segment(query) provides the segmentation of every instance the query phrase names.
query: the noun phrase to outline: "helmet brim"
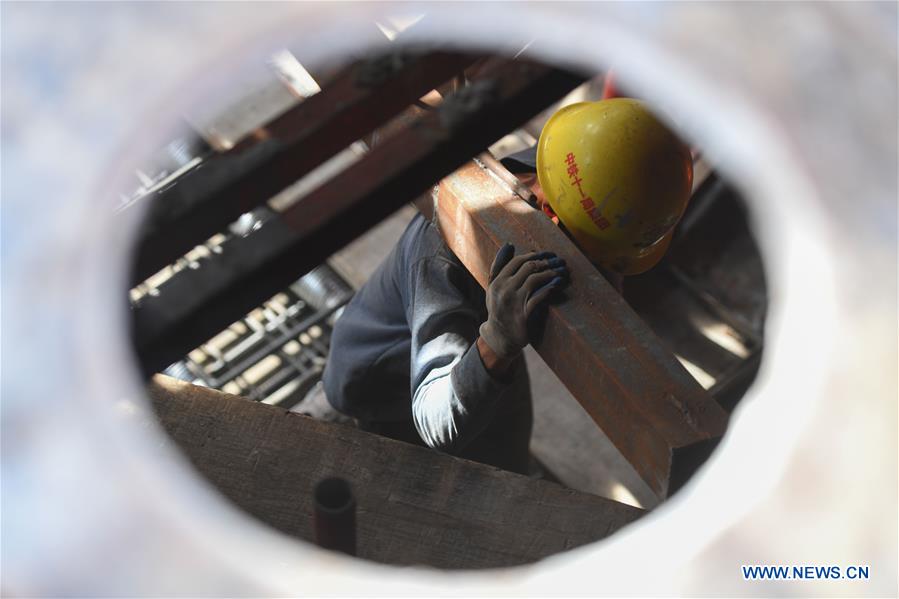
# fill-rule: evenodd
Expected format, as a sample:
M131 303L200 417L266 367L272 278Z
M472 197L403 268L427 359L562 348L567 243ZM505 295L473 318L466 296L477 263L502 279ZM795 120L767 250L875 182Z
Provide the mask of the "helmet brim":
M641 274L653 268L662 258L669 248L674 232L673 228L654 244L636 254L623 255L604 257L598 261L603 267L617 273L628 276Z

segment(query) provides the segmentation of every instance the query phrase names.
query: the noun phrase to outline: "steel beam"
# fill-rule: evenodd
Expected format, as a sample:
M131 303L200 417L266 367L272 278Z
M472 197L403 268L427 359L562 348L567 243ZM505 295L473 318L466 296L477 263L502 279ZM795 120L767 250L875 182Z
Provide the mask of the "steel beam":
M257 130L228 152L213 157L147 198L150 208L141 229L131 283L136 284L155 273L247 212L259 206L352 143L386 122L429 91L474 63L475 55L440 51L424 53L399 48L387 54L351 65L339 74L322 90Z
M145 297L134 310L134 341L145 373L152 373L164 368L312 268L404 204L420 194L503 135L511 131L579 85L584 79L571 73L526 62L501 61L486 69L481 79L445 99L438 109L422 115L406 128L392 136L332 180L328 181L246 238L234 240L214 261L214 266L182 271L162 287L157 297Z
M648 327L560 229L482 164L471 162L440 182L435 212L444 239L477 280L486 287L490 264L502 243L511 241L519 251L552 250L567 261L572 279L563 299L547 308L545 328L531 344L656 494L666 495L674 451L723 435L728 417L708 393L702 389Z

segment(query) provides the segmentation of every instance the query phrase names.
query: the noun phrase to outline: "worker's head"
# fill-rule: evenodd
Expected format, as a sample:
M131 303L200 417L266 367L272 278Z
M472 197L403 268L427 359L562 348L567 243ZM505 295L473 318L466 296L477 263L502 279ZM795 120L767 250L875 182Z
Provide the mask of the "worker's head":
M654 266L664 254L670 242L674 227L682 215L690 196L692 183L692 160L689 148L639 101L625 97L600 101L577 103L559 110L545 125L536 148L536 167L539 184L534 190L545 211L560 222L588 257L595 263L610 271L626 275L639 274Z

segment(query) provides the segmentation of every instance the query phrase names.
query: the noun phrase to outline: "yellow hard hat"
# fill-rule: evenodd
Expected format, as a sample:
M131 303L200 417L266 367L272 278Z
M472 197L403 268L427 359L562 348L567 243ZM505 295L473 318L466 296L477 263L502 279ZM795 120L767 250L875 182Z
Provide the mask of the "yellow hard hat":
M549 205L589 258L605 268L626 275L639 274L653 267L667 250L675 226L685 210L692 189L692 158L689 148L639 101L627 98L616 98L597 102L584 102L567 106L556 112L544 127L537 145L537 175Z

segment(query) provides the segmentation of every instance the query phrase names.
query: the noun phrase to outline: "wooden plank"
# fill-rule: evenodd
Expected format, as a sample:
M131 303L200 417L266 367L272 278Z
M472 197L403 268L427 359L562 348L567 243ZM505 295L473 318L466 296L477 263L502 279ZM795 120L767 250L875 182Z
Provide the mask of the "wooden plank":
M480 568L509 566L532 562L563 550L599 540L639 517L643 511L611 500L566 489L553 483L529 478L420 447L369 434L347 426L321 422L271 406L157 375L149 385L150 397L163 426L197 469L236 505L275 528L305 540L312 540L312 490L318 481L328 476L341 476L350 482L357 497L358 555L369 560L401 565L418 564L442 568Z
M494 174L477 162L470 162L442 181L437 196L436 218L447 243L482 286L486 286L490 263L501 244L508 241L522 251L533 249L551 250L567 260L572 283L564 294L564 300L549 308L542 336L531 344L656 494L664 497L671 468L672 450L724 434L728 416L692 378L652 332L567 237L540 212L530 207Z

